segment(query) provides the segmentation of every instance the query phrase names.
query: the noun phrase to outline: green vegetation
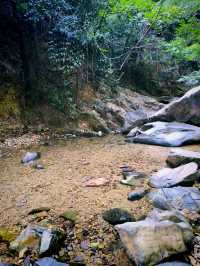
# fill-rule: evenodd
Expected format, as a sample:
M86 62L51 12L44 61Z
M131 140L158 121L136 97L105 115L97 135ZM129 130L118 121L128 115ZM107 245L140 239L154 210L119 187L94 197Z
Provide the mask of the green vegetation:
M20 0L17 5L18 16L26 34L23 39L25 48L22 52L23 58L24 82L26 98L37 100L46 100L63 112L70 114L74 118L76 111L76 105L79 92L89 83L98 89L98 82L103 80L115 89L117 84L128 84L135 88L155 95L178 94L183 90L178 80L190 86L198 84L200 79L199 75L200 63L200 2L196 0L114 0L81 0L77 1L67 0ZM30 46L32 50L32 62L30 58Z

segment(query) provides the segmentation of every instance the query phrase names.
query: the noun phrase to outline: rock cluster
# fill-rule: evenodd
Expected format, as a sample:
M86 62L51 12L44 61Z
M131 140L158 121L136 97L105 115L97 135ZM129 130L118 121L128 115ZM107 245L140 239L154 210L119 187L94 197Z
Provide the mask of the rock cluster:
M200 153L177 149L171 150L167 159L167 164L176 168L165 168L153 174L149 178L149 184L155 189L147 194L148 200L153 204L154 208L143 221L126 222L116 225L115 228L118 232L124 247L130 259L134 261L135 265L176 265L185 266L190 264L180 261L161 262L175 255L181 254L189 250L187 248L192 246L194 235L192 226L190 224L190 217L185 214L189 213L197 216L200 209L200 192L198 188L190 186L199 180L199 164ZM145 189L139 189L129 193L128 200L138 200L145 196L147 192ZM185 185L190 185L189 187Z

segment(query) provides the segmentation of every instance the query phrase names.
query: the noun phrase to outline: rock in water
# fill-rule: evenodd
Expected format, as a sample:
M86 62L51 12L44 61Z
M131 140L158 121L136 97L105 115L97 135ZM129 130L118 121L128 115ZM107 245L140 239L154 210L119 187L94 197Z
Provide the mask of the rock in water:
M148 191L144 189L140 189L132 191L128 194L128 200L133 201L139 200L143 198L147 193Z
M169 122L162 122L158 122L148 123L141 127L141 128L134 129L128 134L126 142L136 143L140 143L147 144L164 146L171 147L176 147L181 146L187 144L197 143L200 142L200 127L198 127L183 123L173 122L167 123Z
M167 258L173 255L181 253L187 251L187 245L192 241L193 235L192 228L188 223L181 220L177 216L177 221L165 220L166 215L164 213L163 218L158 215L158 219L150 217L148 217L143 221L124 223L124 224L115 226L115 227L119 234L122 242L130 258L134 261L136 265L154 265ZM171 219L169 213L167 216Z
M131 222L135 220L132 215L128 212L124 210L118 208L114 208L104 212L102 216L105 221L112 225L122 224L127 222Z
M191 187L182 187L178 186L180 187L158 189L154 191L149 193L148 196L149 199L157 209L158 208L165 210L170 210L176 208L174 209L180 210L187 209L191 211L198 211L200 208L200 192L197 188Z
M40 259L34 263L34 266L69 266L69 264L59 262L53 258L49 257L45 257L45 258Z
M196 162L200 168L200 153L198 152L191 151L179 148L173 148L175 149L171 149L168 156L166 163L171 167L176 167L181 165L184 164L191 162Z
M41 157L40 153L36 152L27 152L26 154L21 161L21 163L26 164L24 163L28 163L35 160L39 159Z
M195 183L193 182L197 181L200 176L200 172L198 170L198 165L192 162L185 165L183 165L173 169L169 168L165 168L152 175L149 180L150 187L151 186L157 188L167 188L185 184L185 185Z

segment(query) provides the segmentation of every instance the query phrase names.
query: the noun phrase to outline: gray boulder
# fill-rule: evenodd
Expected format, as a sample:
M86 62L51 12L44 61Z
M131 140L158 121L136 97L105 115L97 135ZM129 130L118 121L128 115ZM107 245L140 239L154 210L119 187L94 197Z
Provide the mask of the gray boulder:
M192 241L193 235L192 229L190 225L179 217L179 215L175 221L168 220L164 220L167 216L170 220L171 215L169 213L161 217L158 213L158 220L155 215L154 217L148 217L143 221L133 222L127 223L120 225L115 226L115 227L119 234L122 242L130 258L134 261L136 265L150 265L148 266L154 265L171 256L177 254L187 251L187 245ZM172 216L177 216L174 212Z
M136 189L138 190L131 191L128 195L128 200L132 201L136 201L141 199L146 195L148 191L145 189Z
M21 163L26 164L24 163L29 163L40 158L41 157L40 153L36 152L27 152L21 161Z
M165 168L150 176L149 183L151 187L160 188L166 188L173 187L179 185L184 185L191 184L198 180L200 176L200 172L198 170L198 166L196 163L192 162L185 165L182 165L178 167L173 169L169 168Z
M195 125L200 125L200 107L199 109L200 103L200 86L199 86L190 90L182 97L178 99L173 101L157 112L152 116L153 118L157 120L161 118L165 121L175 121L187 123Z
M34 265L35 266L69 266L69 264L59 262L53 258L49 257L44 257L46 258L42 258L35 262Z
M170 261L172 262L167 262L155 265L158 266L190 266L192 265L184 262L178 261Z
M181 146L186 144L199 143L200 141L200 127L193 126L188 124L176 122L162 122L158 121L160 122L155 122L146 124L140 128L136 128L131 131L128 135L127 138L127 142L134 143L139 143L156 145L172 147L176 147Z
M197 188L191 187L182 187L178 186L180 187L158 189L152 192L151 192L147 195L149 199L157 209L158 208L165 210L169 210L174 209L180 210L187 209L191 211L198 211L200 207L200 192Z
M177 167L177 166L191 162L196 162L200 168L200 153L198 152L191 151L179 148L173 148L175 149L171 149L168 156L166 163L171 167Z
M148 116L148 118L140 119L132 123L133 124L129 127L129 131L133 128L137 126L141 126L148 122L161 121L165 121L169 122L174 121L186 123L199 126L200 124L200 107L199 109L200 103L200 86L190 90L182 97L178 99L176 99L152 115Z
M134 111L128 112L126 113L124 118L124 122L123 126L122 131L126 131L133 123L141 119L146 119L147 117L147 113L142 110L143 109L139 109Z

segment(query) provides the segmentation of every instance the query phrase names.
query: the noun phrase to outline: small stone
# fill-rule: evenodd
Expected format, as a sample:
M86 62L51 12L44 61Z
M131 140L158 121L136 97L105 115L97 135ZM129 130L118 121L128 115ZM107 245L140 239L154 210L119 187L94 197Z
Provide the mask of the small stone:
M74 258L74 262L78 264L81 264L85 262L85 257L83 255L79 255Z
M24 164L29 163L40 158L41 156L42 155L38 152L27 152L21 161L21 163L22 163Z
M45 167L41 164L34 164L33 167L34 169L39 170L43 170L44 168Z
M145 189L140 189L132 191L128 194L128 200L133 201L139 200L143 198L147 193L148 191Z
M50 210L50 208L48 207L39 207L41 208L36 208L31 210L28 214L29 215L31 215L39 213L45 211L45 212L49 212Z
M133 216L128 212L124 210L118 208L114 208L104 212L102 216L105 221L112 225L122 224L128 222L133 222L135 220Z
M85 181L85 186L88 187L96 187L105 186L109 184L109 180L105 178L95 178L90 180L89 179L86 183Z
M80 245L81 249L86 250L89 248L89 241L85 240L86 241L82 241Z

